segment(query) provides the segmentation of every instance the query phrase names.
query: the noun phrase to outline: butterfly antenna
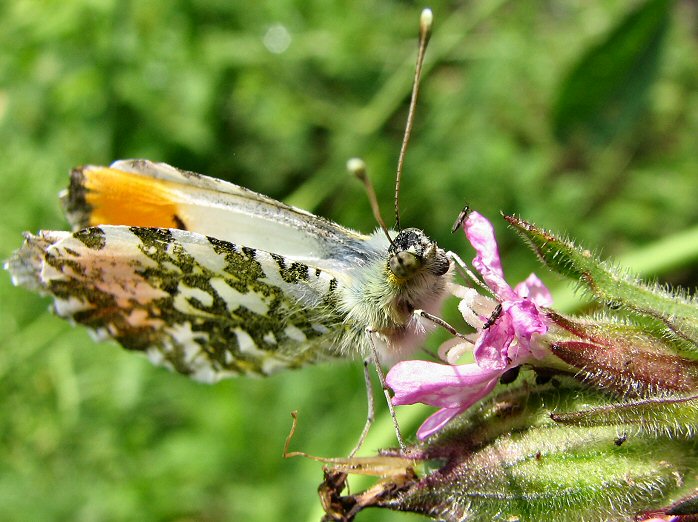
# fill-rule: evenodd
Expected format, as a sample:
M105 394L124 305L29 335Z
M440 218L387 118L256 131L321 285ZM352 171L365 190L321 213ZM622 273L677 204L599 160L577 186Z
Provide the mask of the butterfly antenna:
M411 98L405 131L398 161L395 188L395 211L396 229L400 231L399 195L401 180L406 152L414 122L414 116L425 53L430 38L433 18L433 14L431 10L427 8L422 11L420 18L419 45L414 79Z
M375 219L386 236L392 246L393 242L386 225L382 217L374 188L370 179L368 176L365 162L359 158L352 158L347 163L347 167L348 171L361 181L365 188L373 214Z

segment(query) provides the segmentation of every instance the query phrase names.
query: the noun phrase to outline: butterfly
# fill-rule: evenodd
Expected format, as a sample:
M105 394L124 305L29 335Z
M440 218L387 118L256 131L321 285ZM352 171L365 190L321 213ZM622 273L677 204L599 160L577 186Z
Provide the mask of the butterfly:
M213 382L225 377L246 374L269 375L279 370L333 358L367 357L374 350L380 362L388 364L409 356L422 343L427 326L414 311L435 315L448 293L453 268L447 254L420 229L379 230L368 236L229 182L145 160L121 160L108 167L88 166L72 169L69 188L60 195L72 232L47 230L25 235L25 242L6 264L15 284L52 297L55 314L88 327L98 339L116 339L125 349L145 352L152 361L202 381Z
M70 188L60 196L73 231L43 231L25 236L25 243L6 263L15 284L53 296L55 314L88 327L99 339L112 338L129 350L145 351L152 361L206 382L238 374L268 374L324 359L366 356L373 341L383 363L408 357L423 339L425 328L413 314L417 308L436 314L448 290L451 268L447 255L419 229L408 228L393 234L392 245L380 230L368 236L228 182L144 160L118 161L109 167L88 166L72 170Z

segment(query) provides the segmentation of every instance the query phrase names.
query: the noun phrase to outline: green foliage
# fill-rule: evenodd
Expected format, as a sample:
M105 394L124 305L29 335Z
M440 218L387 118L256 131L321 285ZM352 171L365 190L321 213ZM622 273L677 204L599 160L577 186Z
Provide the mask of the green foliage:
M19 0L0 4L0 147L1 177L0 258L18 247L24 230L65 228L55 195L66 184L68 168L85 163L105 164L119 158L144 157L231 180L368 232L375 227L360 185L345 175L344 162L356 154L365 157L386 216L391 208L393 178L413 69L418 7L400 2L228 2L212 0L153 1L79 0L66 3ZM0 471L0 518L11 520L270 520L318 518L315 489L320 477L316 463L279 458L293 409L302 410L296 447L317 454L340 454L352 447L364 421L365 395L359 365L319 366L265 380L234 380L208 388L173 375L111 345L97 345L84 333L46 314L47 302L11 286L8 277L0 277L0 393L2 400ZM560 99L567 71L623 25L629 11L626 2L482 2L434 3L435 24L415 129L403 179L403 224L421 226L444 246L467 256L464 237L447 233L464 200L491 218L501 209L573 234L580 243L600 246L611 256L687 228L697 222L698 51L691 21L694 5L682 2L672 7L657 68L632 137L602 148L594 140L576 140L573 147L555 140L555 100ZM500 228L501 248L513 281L535 269L535 260ZM691 287L697 282L686 261L667 278ZM284 27L292 39L286 51L275 54L273 37L283 41Z
M657 68L673 2L669 0L649 0L628 14L602 42L588 50L565 79L560 89L553 116L556 134L561 140L569 140L575 132L586 131L591 134L590 139L606 144L621 133L636 124L647 107L647 94L656 78Z

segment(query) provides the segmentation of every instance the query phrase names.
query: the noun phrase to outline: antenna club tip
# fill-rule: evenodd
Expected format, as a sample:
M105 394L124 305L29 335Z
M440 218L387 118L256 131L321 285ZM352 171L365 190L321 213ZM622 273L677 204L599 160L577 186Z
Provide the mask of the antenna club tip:
M362 159L358 158L352 158L347 161L347 170L353 175L361 179L365 178L366 174L366 164Z
M426 8L422 10L420 17L420 27L421 31L425 33L430 33L433 21L433 13L430 8Z

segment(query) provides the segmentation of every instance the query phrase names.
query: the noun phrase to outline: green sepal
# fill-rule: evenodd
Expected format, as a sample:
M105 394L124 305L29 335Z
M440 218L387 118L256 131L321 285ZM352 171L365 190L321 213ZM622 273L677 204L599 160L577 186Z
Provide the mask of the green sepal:
M656 397L617 404L611 404L589 408L583 408L577 411L551 414L551 418L556 422L567 425L588 426L614 426L626 430L623 435L628 436L635 434L654 436L694 437L698 424L698 395L691 395L682 397Z
M589 251L514 216L504 216L505 220L523 237L544 264L554 271L575 281L579 287L588 293L602 305L612 310L623 309L653 323L659 334L684 340L687 348L695 359L698 355L698 305L695 298L690 298L677 292L671 292L656 285L649 285L638 278L600 258Z

